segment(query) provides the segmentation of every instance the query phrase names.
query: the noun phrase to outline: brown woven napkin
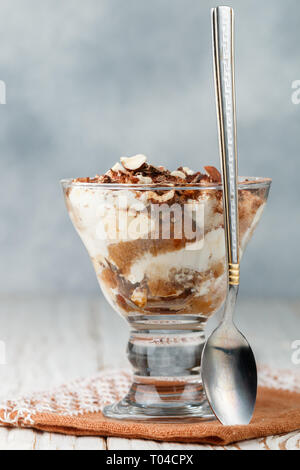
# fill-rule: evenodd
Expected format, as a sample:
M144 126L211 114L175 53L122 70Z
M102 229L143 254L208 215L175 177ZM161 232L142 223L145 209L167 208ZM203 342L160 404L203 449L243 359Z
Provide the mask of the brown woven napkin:
M0 424L4 426L27 427L45 431L82 436L88 435L148 439L162 441L205 443L223 445L243 440L290 432L300 430L300 377L290 372L281 372L274 375L266 369L262 369L260 375L260 385L255 413L251 425L224 427L216 421L181 423L172 424L168 423L152 423L110 420L104 417L101 412L103 406L121 398L126 392L130 383L130 373L126 371L103 372L91 378L77 380L48 392L35 393L16 400L10 400L4 403L0 410Z

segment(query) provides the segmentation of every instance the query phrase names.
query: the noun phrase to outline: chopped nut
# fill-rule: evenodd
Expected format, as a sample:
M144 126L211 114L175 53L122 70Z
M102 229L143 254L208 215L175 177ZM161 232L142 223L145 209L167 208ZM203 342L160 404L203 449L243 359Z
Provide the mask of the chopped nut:
M147 303L147 291L146 289L136 288L133 292L132 296L131 297L131 301L136 305L141 308L145 307L145 306Z
M126 173L126 171L123 165L121 165L118 161L111 169L111 171L117 172Z
M147 159L147 157L141 154L139 154L132 157L123 157L120 159L122 164L125 169L134 171L139 169L146 163Z
M137 174L136 176L141 184L152 184L153 182L152 178L148 177L149 176L144 176L140 174Z
M206 177L207 181L209 179L207 175L205 175L200 172L196 172L195 174L188 176L188 180L190 184L191 183L196 184L202 182Z
M186 174L181 171L177 170L176 171L172 171L171 174L171 176L177 177L183 179L187 178L186 177Z
M195 171L187 167L182 167L182 169L185 174L191 176L189 175L194 175L195 173Z
M153 191L149 191L148 194L148 199L151 199L160 202L165 202L174 198L175 194L175 190L171 190L165 192L161 195Z
M222 180L220 172L214 167L212 166L205 166L204 168L209 177L211 178L213 182L221 182Z
M82 178L77 178L73 181L75 182L78 183L76 182L81 183L88 183L90 179L89 177L80 177Z
M107 174L99 176L98 181L100 183L110 183L112 182L111 177L110 175Z

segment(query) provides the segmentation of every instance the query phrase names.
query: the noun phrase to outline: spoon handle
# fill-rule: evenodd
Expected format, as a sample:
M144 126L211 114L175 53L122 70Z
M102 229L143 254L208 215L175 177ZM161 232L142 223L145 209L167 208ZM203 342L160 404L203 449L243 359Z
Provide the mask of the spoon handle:
M224 225L228 264L228 274L229 286L239 286L239 245L238 222L238 205L237 182L238 178L237 163L236 122L235 97L234 68L234 13L232 8L223 6L212 9L212 20L214 63L215 81L220 153L223 179L224 209Z

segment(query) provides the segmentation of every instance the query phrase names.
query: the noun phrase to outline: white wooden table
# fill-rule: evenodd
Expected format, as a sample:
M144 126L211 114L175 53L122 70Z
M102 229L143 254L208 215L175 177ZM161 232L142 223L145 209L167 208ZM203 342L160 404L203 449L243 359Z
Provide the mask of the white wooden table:
M6 365L0 365L0 400L14 397L30 391L47 389L80 376L91 375L105 367L120 367L127 366L125 351L128 335L128 329L125 322L115 314L100 296L96 298L40 297L20 297L14 296L0 297L0 341L5 341L6 353ZM300 370L300 366L292 363L292 343L296 340L300 340L300 302L274 301L248 301L240 300L238 307L239 326L248 337L254 348L259 362L278 368ZM0 428L0 449L56 449L141 450L205 449L214 450L224 448L192 444L158 443L153 441L131 440L113 438L75 437L34 431L26 429L12 429ZM300 431L286 436L276 436L254 441L249 441L226 447L226 449L300 449ZM210 329L216 320L211 321Z

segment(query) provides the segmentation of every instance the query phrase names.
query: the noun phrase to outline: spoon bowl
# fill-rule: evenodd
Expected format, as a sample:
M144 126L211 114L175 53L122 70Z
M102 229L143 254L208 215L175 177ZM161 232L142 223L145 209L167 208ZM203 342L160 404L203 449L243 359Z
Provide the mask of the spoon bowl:
M255 359L252 349L243 334L237 329L229 315L210 336L203 350L202 359L202 376L205 377L204 386L207 398L214 413L222 424L227 425L245 425L249 423L253 415L257 393L257 371ZM226 307L229 308L229 302Z

